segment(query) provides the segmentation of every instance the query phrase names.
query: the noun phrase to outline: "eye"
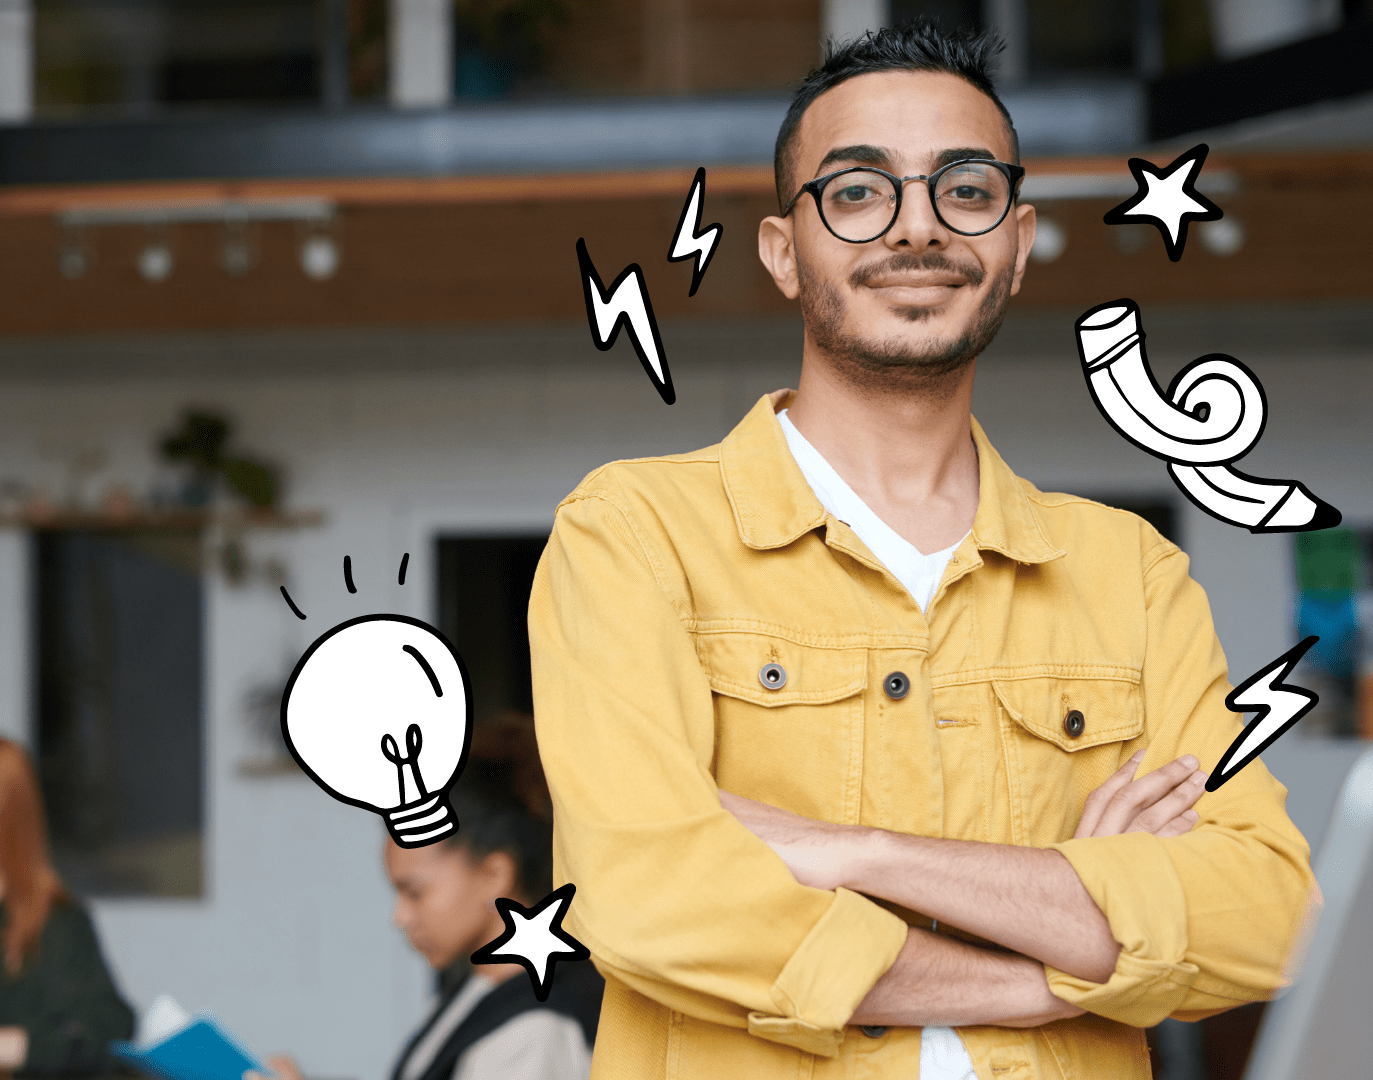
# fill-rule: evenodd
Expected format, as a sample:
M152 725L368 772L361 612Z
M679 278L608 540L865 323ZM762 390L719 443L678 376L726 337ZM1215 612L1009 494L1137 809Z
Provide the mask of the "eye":
M861 183L848 183L836 190L835 197L837 201L855 203L878 197L878 192L868 185Z

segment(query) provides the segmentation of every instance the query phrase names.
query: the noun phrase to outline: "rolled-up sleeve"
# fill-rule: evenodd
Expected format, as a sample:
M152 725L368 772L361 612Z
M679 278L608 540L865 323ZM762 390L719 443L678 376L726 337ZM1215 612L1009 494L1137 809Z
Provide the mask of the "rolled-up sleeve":
M1291 979L1290 963L1304 920L1319 903L1307 842L1285 813L1286 790L1257 759L1195 805L1201 819L1187 835L1163 840L1145 833L1069 840L1052 846L1068 859L1106 917L1122 951L1109 981L1098 985L1047 967L1050 988L1058 996L1090 1012L1142 1028L1169 1017L1193 1021L1243 1003L1268 999ZM1164 541L1145 560L1147 642L1143 686L1149 747L1141 774L1191 752L1209 774L1247 721L1224 705L1230 683L1204 591L1189 575L1187 555Z
M602 970L671 1009L818 1054L835 1055L848 1017L900 952L908 929L899 917L852 891L821 891L798 884L780 858L721 807L711 769L716 721L710 687L694 648L682 587L668 569L670 556L649 549L624 502L611 493L572 496L561 506L532 591L529 619L537 736L554 806L556 883L573 882L578 889L564 925L591 950Z

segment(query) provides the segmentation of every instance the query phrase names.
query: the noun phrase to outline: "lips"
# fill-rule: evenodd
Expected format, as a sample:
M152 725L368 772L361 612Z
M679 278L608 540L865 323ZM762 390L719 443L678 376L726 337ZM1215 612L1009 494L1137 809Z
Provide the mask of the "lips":
M902 288L919 289L943 287L955 288L967 284L967 280L962 278L939 277L914 279L906 278L880 278L864 283L871 288Z

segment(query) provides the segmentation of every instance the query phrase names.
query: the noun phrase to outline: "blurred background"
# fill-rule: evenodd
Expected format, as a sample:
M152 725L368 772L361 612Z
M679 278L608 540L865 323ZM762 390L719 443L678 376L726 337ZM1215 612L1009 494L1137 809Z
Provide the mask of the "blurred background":
M527 729L531 701L523 610L554 506L589 470L612 458L688 450L720 439L762 393L796 382L801 324L756 260L756 221L775 209L770 153L790 88L820 57L821 43L922 13L1005 36L1001 86L1018 129L1041 229L1024 289L979 373L975 412L1011 465L1042 488L1067 490L1143 513L1190 554L1237 682L1312 632L1323 638L1299 670L1322 704L1263 758L1290 789L1289 812L1319 849L1344 775L1373 732L1373 261L1373 2L1338 0L0 0L0 732L25 743L38 762L59 870L91 907L116 980L139 1011L161 993L215 1012L257 1051L294 1051L308 1075L380 1080L432 994L432 976L391 926L378 820L325 798L289 760L277 728L280 691L295 660L316 635L351 615L392 610L435 622L454 640L473 674L477 723L487 731ZM1242 467L1256 475L1300 479L1344 512L1344 526L1321 534L1255 536L1212 520L1181 497L1159 462L1120 439L1093 407L1078 365L1071 323L1085 308L1124 295L1139 301L1159 382L1201 353L1231 353L1260 375L1271 405L1266 434ZM643 264L679 399L664 407L625 341L604 355L590 341L574 247L581 236L606 282L631 260ZM1104 227L1101 215L1135 190L1124 160L1136 152L1161 165L1201 140L1212 148L1199 185L1226 217L1193 228L1183 261L1171 264L1153 227ZM1263 1009L1254 1005L1187 1029L1167 1076L1239 1078ZM692 172L708 167L704 221L724 223L724 240L696 297L688 300L691 266L665 261ZM280 598L282 584L309 619L300 622ZM344 588L342 557L351 556L356 595Z

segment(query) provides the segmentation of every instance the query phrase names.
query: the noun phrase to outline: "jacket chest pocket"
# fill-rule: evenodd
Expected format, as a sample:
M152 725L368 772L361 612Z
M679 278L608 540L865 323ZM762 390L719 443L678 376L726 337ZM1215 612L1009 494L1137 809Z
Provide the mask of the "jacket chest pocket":
M993 689L1003 714L1002 731L1007 760L1007 775L1012 805L1012 843L1040 846L1072 838L1088 794L1106 780L1136 748L1130 744L1144 733L1143 701L1138 676L1113 678L1042 677L992 680Z
M867 683L867 650L863 648L830 648L805 645L771 635L740 632L699 633L696 644L702 666L708 676L715 701L715 747L713 771L720 788L810 817L837 822L857 821L862 763L864 693Z

